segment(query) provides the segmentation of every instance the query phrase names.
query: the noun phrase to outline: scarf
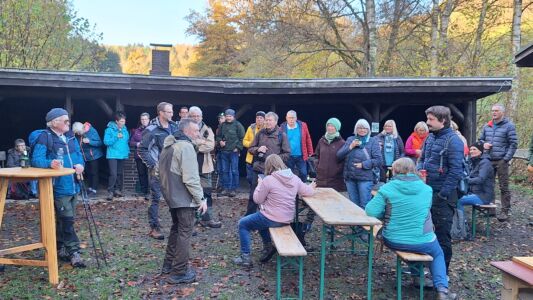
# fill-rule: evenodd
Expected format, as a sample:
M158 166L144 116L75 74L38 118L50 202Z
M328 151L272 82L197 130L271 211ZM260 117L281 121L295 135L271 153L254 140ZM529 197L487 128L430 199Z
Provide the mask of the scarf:
M326 135L325 133L324 137L326 140L328 144L332 144L330 143L336 138L340 136L339 132L338 131L332 134L326 132Z
M356 135L356 138L360 140L360 142L361 142L359 147L362 148L364 148L367 143L369 139L368 136L364 136Z
M421 150L422 147L424 142L428 135L427 133L422 137L421 137L415 132L414 132L410 135L413 137L412 141L413 149L417 150Z

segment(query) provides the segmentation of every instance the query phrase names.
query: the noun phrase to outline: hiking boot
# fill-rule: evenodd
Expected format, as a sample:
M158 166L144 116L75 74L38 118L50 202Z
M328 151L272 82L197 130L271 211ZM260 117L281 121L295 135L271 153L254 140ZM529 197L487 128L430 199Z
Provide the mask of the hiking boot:
M112 192L108 192L108 196L107 194L106 200L111 201L113 200L114 194Z
M215 221L212 219L208 221L201 220L200 219L199 224L204 227L215 228L220 228L221 226L221 222L219 221Z
M172 264L170 262L166 262L166 260L163 264L161 271L161 274L169 274L171 272L172 268Z
M457 294L453 293L452 293L447 289L441 289L437 291L437 299L440 300L453 300L457 298Z
M498 221L503 222L504 222L508 221L509 217L508 213L504 211L501 211L499 215L497 217Z
M122 191L118 191L118 190L114 192L114 196L118 198L123 197L123 195Z
M88 188L87 190L90 196L91 195L93 196L97 194L97 191L96 190L92 188Z
M220 196L226 196L228 192L226 191L228 190L220 189L221 190L217 192L217 195Z
M277 252L275 247L270 243L271 244L268 244L264 245L260 259L261 264L262 263L265 263L269 261L276 252Z
M150 194L149 193L145 193L143 196L145 201L149 201L150 199Z
M82 260L79 252L74 252L71 256L71 265L75 268L85 268L86 266L86 265Z
M161 232L159 228L152 228L148 235L153 238L157 240L164 240L164 236Z
M60 260L64 262L69 262L71 261L71 257L66 250L65 247L61 247L58 252L58 256L59 260Z
M424 278L424 289L432 289L434 288L433 281L426 278ZM418 276L413 276L412 278L413 286L418 289L420 288L419 280Z
M242 254L233 260L234 264L241 266L247 267L251 267L252 265L251 255L243 253L244 254Z
M184 274L180 275L171 275L167 280L168 283L173 284L190 283L194 282L196 278L196 274L194 270L190 269Z
M236 196L236 191L234 190L232 190L228 192L228 196L232 198Z

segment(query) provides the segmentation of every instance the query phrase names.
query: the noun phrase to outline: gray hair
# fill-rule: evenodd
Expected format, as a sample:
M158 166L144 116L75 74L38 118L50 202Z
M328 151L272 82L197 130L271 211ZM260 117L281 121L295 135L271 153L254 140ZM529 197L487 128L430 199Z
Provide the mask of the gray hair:
M402 157L393 162L392 167L393 174L404 174L415 173L415 165L412 159L407 157Z
M149 113L145 112L144 112L140 114L140 118L141 118L145 116L149 119L150 119L150 117Z
M427 132L429 131L429 129L426 123L422 121L419 122L415 125L414 129L415 133L417 129L422 128Z
M359 119L356 123L354 127L354 134L357 134L357 128L365 128L369 131L368 134L370 134L370 126L368 122L364 119Z
M505 107L504 105L500 103L495 103L497 104L493 104L492 107L499 107L502 112L505 112Z
M266 113L265 118L267 117L271 117L274 118L274 119L276 122L277 123L279 119L278 115L274 112L270 111L271 112Z
M286 115L287 116L289 116L297 118L297 114L296 111L292 110L289 110Z
M173 105L167 102L160 102L157 106L157 111L158 113L164 111L167 106L173 107Z
M190 127L191 123L192 124L198 125L197 124L193 119L187 118L185 118L180 120L178 126L178 130L183 133L186 128Z
M392 134L394 138L397 138L398 136L398 132L397 127L395 121L391 119L386 121L383 126L384 128L387 125L391 125L393 128L393 132ZM384 130L383 128L382 134L386 134L385 128Z
M201 116L203 116L202 110L197 106L192 106L188 109L189 113L195 113Z
M72 126L72 130L75 134L79 135L83 135L85 133L84 131L83 124L80 122L74 122Z

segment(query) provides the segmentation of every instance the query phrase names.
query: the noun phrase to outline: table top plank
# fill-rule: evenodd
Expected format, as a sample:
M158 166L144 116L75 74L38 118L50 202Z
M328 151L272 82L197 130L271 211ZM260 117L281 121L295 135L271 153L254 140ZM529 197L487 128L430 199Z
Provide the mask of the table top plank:
M75 173L75 169L70 168L52 169L36 168L31 167L29 168L13 167L15 168L0 168L0 178L25 178L29 179L44 178L57 177L71 174Z
M532 270L533 270L533 257L513 257L512 260L513 261L516 263L520 264Z
M365 211L332 188L317 188L315 193L313 196L303 197L304 202L327 224L332 225L382 225L381 221L376 218L372 217L366 215Z
M533 270L518 263L511 261L494 261L489 264L495 267L506 273L511 275L533 286Z

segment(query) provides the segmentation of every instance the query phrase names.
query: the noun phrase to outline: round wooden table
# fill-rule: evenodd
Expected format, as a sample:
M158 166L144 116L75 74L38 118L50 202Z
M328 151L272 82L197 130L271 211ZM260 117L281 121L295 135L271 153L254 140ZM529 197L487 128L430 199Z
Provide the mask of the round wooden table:
M49 282L55 284L59 284L56 238L56 230L52 178L76 173L74 169L64 168L56 170L52 169L30 168L19 168L6 168L0 169L0 229L1 227L7 192L9 182L24 182L32 180L38 180L39 184L40 221L40 234L41 238L40 242L6 249L0 251L0 264L35 266L47 267L49 274ZM44 260L11 259L2 256L38 249L45 248L45 256Z

